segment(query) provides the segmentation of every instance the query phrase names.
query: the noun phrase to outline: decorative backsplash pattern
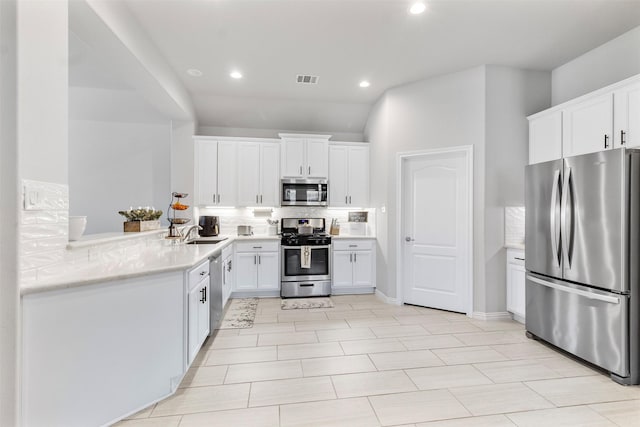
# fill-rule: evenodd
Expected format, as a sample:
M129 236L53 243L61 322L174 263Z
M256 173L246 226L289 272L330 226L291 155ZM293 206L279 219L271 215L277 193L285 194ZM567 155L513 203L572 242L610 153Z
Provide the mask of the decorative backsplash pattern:
M18 237L19 241L19 270L21 282L36 280L39 271L53 265L61 263L65 260L66 246L68 242L69 204L69 190L67 185L25 180L23 180L23 201L26 186L37 191L41 201L41 210L20 210Z
M505 245L515 244L516 245L524 244L525 238L525 207L505 207Z
M134 263L141 257L146 250L153 246L171 244L163 238L166 233L162 231L142 234L134 233L121 241L97 240L95 244L88 242L78 245L68 246L69 206L69 190L67 185L30 181L23 181L23 187L37 188L42 200L41 210L20 210L19 233L20 254L19 261L20 283L23 284L62 275L70 271L90 267L96 263L107 263L124 258ZM341 226L341 234L349 234L348 217L349 209L335 209L311 207L286 207L266 210L211 208L202 209L194 208L196 220L198 215L215 215L220 217L221 226L220 234L236 235L238 225L253 225L255 234L267 234L267 219L279 219L283 217L322 217L326 219L328 228L333 218L337 218ZM367 235L374 235L375 209L365 209L369 214L367 226Z

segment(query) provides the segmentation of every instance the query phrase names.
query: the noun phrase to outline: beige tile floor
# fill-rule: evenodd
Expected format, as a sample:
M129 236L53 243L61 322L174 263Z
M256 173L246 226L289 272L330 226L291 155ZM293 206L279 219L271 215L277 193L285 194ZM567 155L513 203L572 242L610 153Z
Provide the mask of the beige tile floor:
M281 311L279 298L260 299L254 328L222 331L207 341L175 395L116 425L122 427L266 426L412 426L416 427L541 426L640 426L640 387L622 387L601 373L524 336L524 327L516 322L483 322L453 313L417 307L386 305L373 295L358 296L334 296L335 308Z

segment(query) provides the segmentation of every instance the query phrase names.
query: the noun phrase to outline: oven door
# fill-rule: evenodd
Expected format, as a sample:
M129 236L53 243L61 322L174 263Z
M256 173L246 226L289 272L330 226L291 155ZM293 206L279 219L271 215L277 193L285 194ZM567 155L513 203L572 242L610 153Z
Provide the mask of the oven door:
M311 250L311 263L310 268L301 268L301 246L281 246L282 256L281 255L282 262L282 275L281 282L291 282L315 280L330 280L331 272L331 245L324 245L320 246L310 246Z

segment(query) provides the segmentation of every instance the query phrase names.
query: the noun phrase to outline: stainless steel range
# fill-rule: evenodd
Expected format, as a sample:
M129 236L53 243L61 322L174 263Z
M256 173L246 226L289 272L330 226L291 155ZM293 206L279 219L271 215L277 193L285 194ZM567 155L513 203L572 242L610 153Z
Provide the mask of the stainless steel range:
M331 238L326 232L325 218L281 218L281 232L282 236L281 243L282 258L281 279L281 294L282 298L291 297L325 296L331 294Z

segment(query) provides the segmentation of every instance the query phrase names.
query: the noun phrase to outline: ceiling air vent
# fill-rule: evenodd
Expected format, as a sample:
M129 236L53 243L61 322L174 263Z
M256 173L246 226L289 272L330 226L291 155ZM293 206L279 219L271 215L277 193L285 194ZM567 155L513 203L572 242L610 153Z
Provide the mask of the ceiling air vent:
M317 84L319 78L318 76L306 75L297 75L297 83L304 84Z

